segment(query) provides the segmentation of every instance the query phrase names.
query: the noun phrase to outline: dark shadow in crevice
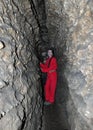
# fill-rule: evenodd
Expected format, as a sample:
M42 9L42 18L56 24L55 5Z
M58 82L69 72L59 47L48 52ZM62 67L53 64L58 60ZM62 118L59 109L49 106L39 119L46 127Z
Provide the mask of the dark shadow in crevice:
M63 48L59 46L56 45L58 38L59 37L54 37L53 38L55 32L55 36L58 36L58 32L57 27L52 26L54 28L50 27L54 30L50 30L53 31L49 34L48 29L46 25L46 11L45 0L40 0L36 1L32 0L29 0L31 5L31 7L33 14L34 15L38 25L39 31L39 41L35 43L35 46L36 54L40 62L40 54L41 52L46 50L50 45L51 47L50 42L53 41L49 39L54 38L55 38L54 40L55 44L54 42L53 45L56 50L56 55L55 55L58 60L58 81L56 93L56 97L55 104L48 106L44 106L43 113L44 111L44 114L42 118L42 130L65 130L65 129L69 130L68 119L67 121L68 115L66 108L66 104L68 100L69 92L68 86L64 73L66 69L67 59L68 58L64 55L66 50L66 46L65 44L67 39L66 34L68 32L64 32L65 28L63 31L63 36L62 34L63 39L60 39L64 41L59 41L63 43ZM42 93L43 97L41 98L44 98L44 94L43 96L44 90L43 86L41 84L42 88ZM65 24L66 27L66 22L64 22ZM50 35L52 33L53 35L53 36ZM50 36L51 38L48 37ZM62 57L62 61L61 59ZM41 72L40 73L41 75ZM65 123L62 123L63 122ZM64 124L66 125L63 125Z

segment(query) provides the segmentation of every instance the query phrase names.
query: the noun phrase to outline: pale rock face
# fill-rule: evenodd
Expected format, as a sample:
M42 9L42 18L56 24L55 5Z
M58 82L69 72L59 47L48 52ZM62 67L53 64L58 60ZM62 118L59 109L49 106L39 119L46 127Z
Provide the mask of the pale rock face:
M59 73L63 73L63 76L66 78L69 89L69 99L67 103L68 112L69 116L69 122L71 125L71 130L93 130L93 108L93 102L92 104L93 96L93 88L92 90L93 84L93 7L93 1L91 0L90 1L86 0L76 0L78 1L72 0L49 0L46 2L47 14L47 19L48 23L47 23L49 30L50 36L50 40L52 45L56 46L57 50L57 55L59 56L58 61L62 61L59 65L60 69L62 67L62 63L64 69L62 72L60 71ZM63 54L62 56L62 52L63 50ZM57 47L60 46L60 48ZM65 63L65 68L64 66Z
M3 47L4 49L4 43L0 42L0 51Z
M36 24L35 22L30 24L30 21L35 18L34 17L31 10L29 1L17 1L4 0L0 1L0 130L30 130L28 129L35 130L39 130L41 124L40 117L41 119L42 110L40 106L42 106L42 103L40 93L38 93L38 91L40 92L41 91L39 86L39 76L36 69L38 65L37 66L38 61L34 53L33 52L32 44L34 44L33 41L32 30L32 26L37 26L37 22ZM38 27L37 29L37 34L38 32ZM37 125L32 125L35 123Z

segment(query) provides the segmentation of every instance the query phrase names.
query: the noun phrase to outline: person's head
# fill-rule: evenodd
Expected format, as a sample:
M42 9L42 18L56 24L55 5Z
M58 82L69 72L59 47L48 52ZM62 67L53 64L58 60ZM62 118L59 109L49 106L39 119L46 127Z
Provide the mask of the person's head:
M54 49L53 48L49 48L48 51L48 57L50 58L54 56Z

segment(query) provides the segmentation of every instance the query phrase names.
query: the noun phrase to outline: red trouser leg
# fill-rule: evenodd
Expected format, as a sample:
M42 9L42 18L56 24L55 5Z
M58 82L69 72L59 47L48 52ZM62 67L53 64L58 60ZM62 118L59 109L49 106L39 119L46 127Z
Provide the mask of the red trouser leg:
M54 71L51 75L50 90L50 99L49 100L52 104L54 102L55 98L55 94L57 81L57 73L55 72Z
M58 73L54 72L50 74L49 74L48 78L46 82L45 89L45 97L46 101L48 101L52 103L54 102L55 96L56 87L57 81L57 74Z
M48 101L49 101L50 95L50 78L48 77L46 81L45 88L44 86L45 90L45 100Z

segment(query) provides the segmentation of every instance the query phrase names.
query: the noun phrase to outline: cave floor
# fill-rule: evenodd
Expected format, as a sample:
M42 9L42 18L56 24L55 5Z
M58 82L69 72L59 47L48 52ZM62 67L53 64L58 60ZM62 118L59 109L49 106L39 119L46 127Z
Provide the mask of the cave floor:
M61 103L56 103L51 105L45 106L44 105L44 110L42 122L43 122L42 125L42 130L70 130L67 119L67 114L66 109L65 105L66 107L65 103L59 104Z

